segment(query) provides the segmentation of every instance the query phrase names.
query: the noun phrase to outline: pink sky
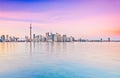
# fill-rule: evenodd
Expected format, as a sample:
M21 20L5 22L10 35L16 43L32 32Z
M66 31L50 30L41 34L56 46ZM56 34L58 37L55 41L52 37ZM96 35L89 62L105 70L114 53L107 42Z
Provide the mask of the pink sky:
M6 7L3 7L8 3L4 3L4 4L2 8L0 8L0 35L5 34L13 35L23 37L26 35L29 35L29 25L32 21L33 31L35 33L44 35L45 32L51 32L55 33L57 32L62 34L66 34L70 36L70 35L74 36L78 38L80 37L85 38L99 38L103 37L103 38L107 37L120 38L120 8L119 10L120 1L114 0L116 1L109 1L108 3L108 0L104 1L97 1L93 0L95 1L88 1L81 3L76 2L72 3L67 3L63 2L59 3L46 3L49 4L46 8L45 6L45 2L44 4L40 3L36 3L37 9L34 5L33 9L32 7L26 7L27 9L19 10L19 8L17 7L23 4L20 4L17 6L15 3L14 6L16 6L15 10L13 6L9 9L6 9ZM39 8L43 8L43 10L38 10ZM38 4L42 4L42 7L38 5ZM10 6L14 4L12 2Z

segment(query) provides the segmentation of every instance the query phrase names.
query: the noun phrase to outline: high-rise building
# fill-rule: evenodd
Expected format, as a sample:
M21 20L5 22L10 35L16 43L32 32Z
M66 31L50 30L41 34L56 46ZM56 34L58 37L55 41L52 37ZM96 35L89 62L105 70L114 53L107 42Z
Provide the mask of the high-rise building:
M4 43L5 39L5 35L2 35L1 38L1 39Z
M67 38L66 42L70 42L70 37L67 37Z
M49 36L49 32L47 32L46 35L47 38Z
M74 41L74 37L70 36L70 42L73 42Z
M50 33L50 35L48 31L46 34L46 41L50 42L54 41L54 34Z
M39 35L39 40L42 41L42 35Z
M36 35L34 33L33 35L33 39L35 39Z
M49 32L46 32L45 36L46 34L46 41L48 41L49 37Z
M6 36L6 40L8 43L9 40L9 36L7 34Z
M63 35L63 42L66 42L67 40L67 36L65 35Z
M46 37L42 37L42 42L45 42L46 41Z
M35 41L38 42L40 41L39 36L40 35L36 35L35 37Z
M57 42L61 42L61 35L57 33L54 35L54 41Z

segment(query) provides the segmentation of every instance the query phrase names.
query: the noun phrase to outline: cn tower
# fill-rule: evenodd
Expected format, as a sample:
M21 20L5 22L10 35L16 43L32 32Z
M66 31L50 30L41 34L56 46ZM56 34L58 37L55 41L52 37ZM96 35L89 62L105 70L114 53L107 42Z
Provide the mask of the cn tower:
M30 24L30 43L32 40L32 24Z

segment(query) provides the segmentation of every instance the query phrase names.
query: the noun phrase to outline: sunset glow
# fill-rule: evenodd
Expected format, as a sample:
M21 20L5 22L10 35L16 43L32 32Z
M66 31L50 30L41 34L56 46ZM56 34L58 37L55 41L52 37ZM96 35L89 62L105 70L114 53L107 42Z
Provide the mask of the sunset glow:
M18 36L23 37L26 35L29 35L29 26L31 22L33 27L33 32L37 34L43 34L43 36L45 32L52 32L56 33L57 32L63 34L72 35L76 37L89 38L98 38L102 37L105 38L110 37L119 39L120 37L120 7L120 1L118 0L91 0L93 1L85 0L50 0L52 1L46 0L16 0L18 1L10 0L1 0L0 3L1 7L0 8L0 35L5 34L14 35Z

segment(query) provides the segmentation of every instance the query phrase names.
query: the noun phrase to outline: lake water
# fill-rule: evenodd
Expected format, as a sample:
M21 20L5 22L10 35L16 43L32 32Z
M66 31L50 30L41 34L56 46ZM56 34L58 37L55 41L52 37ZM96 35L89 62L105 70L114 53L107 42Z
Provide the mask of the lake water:
M120 43L108 42L83 42L84 43L79 42L61 43L62 42L54 43L49 43L45 42L37 43L16 43L12 42L14 43L0 43L0 78L120 78Z

